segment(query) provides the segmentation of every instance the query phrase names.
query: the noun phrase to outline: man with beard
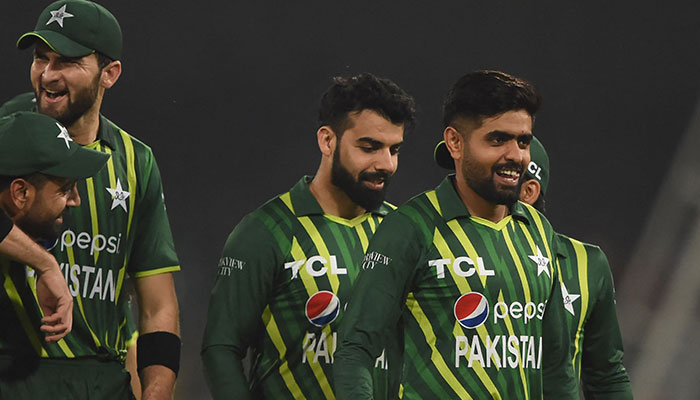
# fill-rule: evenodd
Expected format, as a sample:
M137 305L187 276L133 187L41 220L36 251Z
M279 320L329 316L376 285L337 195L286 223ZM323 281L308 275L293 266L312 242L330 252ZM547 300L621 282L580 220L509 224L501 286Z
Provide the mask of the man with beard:
M19 96L5 104L0 111L0 115L17 110L35 110L55 118L67 127L66 140L112 155L105 169L92 178L76 182L78 190L84 202L69 212L70 220L52 251L64 271L76 303L73 331L55 346L46 349L41 355L56 360L65 360L66 365L77 365L86 360L103 359L105 368L119 367L119 374L107 374L112 382L85 382L85 388L120 387L110 393L113 398L130 398L129 376L122 368L126 354L125 320L127 296L122 290L126 274L133 278L138 298L140 321L138 364L144 398L170 399L179 367L180 346L177 299L175 294L172 273L180 269L164 204L160 173L150 148L101 115L100 110L105 92L115 84L121 75L122 36L119 24L110 12L96 3L82 0L62 0L51 4L40 13L34 31L23 34L16 44L20 48L34 47L34 55L30 75L34 93ZM76 397L92 397L92 391Z
M404 131L413 124L415 109L414 100L391 81L366 73L349 78L336 78L321 99L317 140L321 155L321 162L315 176L304 176L287 192L276 197L245 217L229 236L217 267L217 277L211 296L202 352L205 377L214 399L334 399L331 369L337 344L337 327L369 239L392 207L383 200L390 179L397 169L399 149L403 141ZM386 353L375 360L374 376L377 382L375 398L382 399L399 390L397 382L392 389L388 376L396 350L387 348ZM252 364L247 381L244 375L242 361L249 347L252 351Z
M53 243L58 238L67 208L80 206L80 199L75 182L93 175L103 168L109 156L103 153L84 148L68 140L66 129L52 118L32 112L19 112L0 120L0 214L7 213L13 223L35 241ZM35 270L31 274L24 264L2 255L0 259L0 343L0 394L4 398L50 398L55 387L47 383L55 379L52 365L39 361L39 355L54 347L70 330L70 319L63 321L52 315L54 307L71 307L72 298L68 292L66 298L54 295L51 288L60 282L65 287L62 274L54 260L52 271ZM38 382L51 390L26 390L34 382ZM24 379L31 373L33 379Z
M572 341L570 359L574 367L575 376L580 380L585 399L604 399L631 400L633 396L627 372L622 362L624 352L620 330L616 313L615 298L612 275L606 256L599 246L581 242L557 233L557 256L556 261L560 270L562 295L564 299L565 314ZM545 198L550 172L549 158L541 142L534 138L530 149L531 161L525 174L526 179L522 185L520 197L521 201L531 205L541 212L545 211Z
M498 71L478 71L461 77L446 96L443 109L444 137L449 153L437 161L456 168L456 174L447 176L437 188L418 195L387 217L372 238L340 328L340 344L335 356L334 374L338 399L368 399L372 397L371 365L384 346L383 334L398 322L402 328L395 340L404 344L401 398L406 399L503 399L576 398L571 364L567 362L567 338L562 325L562 303L556 269L551 261L554 232L548 222L533 208L518 202L522 172L528 163L534 116L539 107L540 97L529 83ZM557 372L560 386L543 388L542 370Z

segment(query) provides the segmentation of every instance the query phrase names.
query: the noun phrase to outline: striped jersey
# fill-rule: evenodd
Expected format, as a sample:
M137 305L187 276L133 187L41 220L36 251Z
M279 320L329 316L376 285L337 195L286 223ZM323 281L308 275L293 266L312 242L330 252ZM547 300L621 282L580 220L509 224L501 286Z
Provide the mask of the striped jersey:
M632 399L632 393L627 372L622 363L623 353L622 340L615 307L615 297L612 276L607 258L600 247L579 241L557 233L557 262L560 269L561 288L566 318L572 336L571 359L575 374L581 380L584 393L587 398L601 398Z
M297 399L334 399L332 366L338 341L337 326L342 318L351 287L358 274L361 261L370 239L383 218L392 209L387 202L372 212L361 215L350 220L325 214L309 189L310 176L305 176L287 192L276 197L245 217L230 234L218 264L216 280L211 296L203 344L204 371L214 398ZM390 363L386 355L375 360L378 384L376 398L387 398L386 378ZM240 361L250 346L253 353L251 370L247 382L241 371L233 372L227 368L240 368ZM228 352L232 356L219 364L209 359ZM235 356L232 367L227 367Z
M151 149L101 115L97 141L85 147L111 154L106 166L93 177L76 182L82 205L69 208L62 232L51 250L59 264L74 298L73 331L55 344L47 344L39 330L41 314L36 300L35 277L32 269L3 260L1 264L3 288L0 292L0 325L18 333L0 336L0 353L30 353L46 358L70 358L86 356L95 356L122 361L126 353L126 317L128 296L122 289L126 275L136 278L176 271L180 269L165 208L160 173ZM32 93L17 97L4 105L0 111L0 116L22 109L29 110L36 109Z
M448 176L438 187L415 197L386 218L371 241L345 317L340 328L341 338L334 371L339 399L368 399L371 394L366 389L367 365L383 346L381 331L398 322L403 328L404 344L402 385L399 397L406 399L539 399L543 397L543 369L562 374L561 387L547 389L555 399L577 398L571 365L568 361L568 347L556 267L552 261L554 233L548 221L532 207L518 202L511 207L509 215L497 223L471 216L453 186L453 176Z

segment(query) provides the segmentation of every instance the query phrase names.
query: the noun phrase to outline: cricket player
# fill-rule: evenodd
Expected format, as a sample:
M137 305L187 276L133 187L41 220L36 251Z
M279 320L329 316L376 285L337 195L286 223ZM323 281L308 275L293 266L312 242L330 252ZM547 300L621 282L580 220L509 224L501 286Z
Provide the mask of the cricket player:
M555 237L557 241L557 254L556 261L560 269L561 287L567 324L571 333L571 353L570 357L576 377L581 380L581 386L586 399L631 400L633 397L628 374L622 362L624 352L620 330L616 313L615 298L612 275L607 258L600 247L582 242L557 233ZM525 181L522 186L520 198L522 202L532 205L541 212L545 211L545 194L547 190L550 173L549 157L540 141L535 138L530 147L531 160L525 173Z
M46 290L43 294L36 296L44 315L42 322L42 330L49 334L44 337L45 341L57 341L69 333L72 327L72 314L73 300L56 260L43 248L35 242L19 228L13 224L11 219L6 216L4 212L0 212L0 255L25 264L36 271L37 281L40 282L39 291Z
M65 127L52 118L33 112L19 112L0 119L0 209L9 216L13 222L35 241L52 242L60 235L67 208L80 206L80 199L75 182L95 174L105 165L109 155L88 149L66 140L67 134ZM4 290L0 290L0 396L4 399L54 398L55 384L59 378L51 374L51 368L45 364L36 364L36 354L44 349L59 345L54 343L65 335L64 331L69 329L59 323L46 325L46 282L41 274L29 274L25 264L2 255L0 259L0 281ZM21 378L28 370L44 379L41 383L44 396L28 395L24 387L26 383ZM43 333L48 335L44 342Z
M443 108L444 136L449 154L437 163L456 168L456 174L447 176L436 188L416 196L387 217L372 238L339 331L340 343L335 357L334 374L338 399L369 399L372 395L371 366L384 345L383 332L398 322L404 334L393 339L404 343L402 388L398 396L404 399L539 399L573 399L577 396L573 373L568 357L568 339L563 320L563 307L552 245L554 233L548 221L533 208L518 201L522 176L528 164L534 117L540 105L540 96L529 83L499 71L478 71L462 76L447 94ZM559 386L543 385L543 371L557 375Z
M226 241L211 296L202 349L202 356L206 381L215 399L334 399L332 366L338 341L337 329L369 240L383 219L393 208L383 200L388 184L398 165L398 155L406 129L413 125L415 109L414 100L391 81L367 73L347 78L336 78L321 100L317 141L322 158L315 176L304 176L288 191L274 198L243 218ZM397 347L388 346L373 359L372 372L377 383L374 394L377 399L388 398L390 393L398 393L398 371L392 384L388 375L392 366L400 368L400 362L393 362L392 357L398 355ZM241 362L250 347L252 364L247 380Z
M55 118L68 129L62 135L66 143L72 142L111 155L106 167L93 177L76 182L83 203L69 211L69 220L52 251L58 262L75 300L72 332L56 344L26 348L45 363L62 370L75 369L104 370L99 379L76 373L56 387L43 384L41 376L34 374L24 378L26 392L23 398L48 398L44 391L60 394L82 387L72 398L100 398L131 399L130 377L123 367L127 340L123 327L126 322L123 283L127 275L133 278L139 305L138 369L145 399L170 399L179 367L180 345L177 302L172 273L180 269L164 204L160 172L151 149L102 115L100 111L105 92L117 83L122 71L122 33L116 18L98 3L80 0L61 0L47 6L40 14L34 30L23 34L16 43L20 49L33 48L30 78L34 92L21 95L7 102L0 110L1 115L17 110L34 110ZM27 336L32 335L33 326L25 326ZM18 318L23 318L22 309L17 309ZM103 392L109 387L109 397Z

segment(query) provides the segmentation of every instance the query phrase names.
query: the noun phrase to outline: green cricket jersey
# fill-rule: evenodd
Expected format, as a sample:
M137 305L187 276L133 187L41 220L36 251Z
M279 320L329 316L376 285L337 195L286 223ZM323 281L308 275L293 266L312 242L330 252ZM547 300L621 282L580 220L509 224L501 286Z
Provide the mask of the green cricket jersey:
M584 243L557 233L557 261L560 269L561 287L566 317L572 337L571 358L575 373L581 380L584 393L587 399L633 399L627 372L622 363L623 353L622 340L615 307L615 298L611 271L606 256L598 246Z
M211 295L202 351L205 377L215 399L247 398L284 399L334 399L332 368L337 341L337 328L353 283L359 272L359 266L370 239L383 218L392 208L386 203L376 210L349 220L325 214L308 187L312 177L306 176L287 192L274 198L244 218L229 236L218 264L216 281ZM390 391L398 392L398 374L393 386L387 382L390 365L401 366L389 359L391 354L398 354L398 348L392 352L387 348L386 354L373 361L377 383L376 399L388 398ZM241 361L249 347L253 350L252 364L248 381L244 378Z
M533 208L518 202L512 207L508 216L497 223L471 216L453 186L453 176L449 176L435 189L417 196L388 216L374 235L362 263L362 269L340 329L341 339L334 368L338 398L355 400L372 398L367 368L383 346L382 332L399 321L403 328L405 346L401 398L409 399L541 399L543 395L543 370L552 373L562 385L544 387L546 397L556 399L577 398L576 384L568 357L568 340L556 267L552 262L554 233L548 221Z
M137 278L180 270L164 205L160 173L150 148L101 115L97 140L88 147L111 155L106 166L95 176L76 183L82 204L70 209L62 233L51 250L58 262L74 298L73 331L56 344L47 344L38 329L41 317L35 295L35 278L32 269L5 261L1 264L3 288L0 292L0 302L11 305L0 309L0 327L22 327L18 335L11 334L0 336L0 354L28 353L47 358L71 358L93 355L121 361L126 353L125 341L126 307L127 296L121 291L126 275ZM22 109L29 110L36 109L32 93L17 97L0 108L0 116Z

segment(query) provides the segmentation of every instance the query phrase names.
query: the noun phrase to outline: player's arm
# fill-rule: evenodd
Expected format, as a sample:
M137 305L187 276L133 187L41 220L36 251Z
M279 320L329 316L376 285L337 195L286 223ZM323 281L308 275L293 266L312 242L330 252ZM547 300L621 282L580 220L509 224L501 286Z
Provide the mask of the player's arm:
M263 312L269 301L274 285L276 268L280 266L282 256L269 229L254 214L245 217L229 236L225 244L220 261L216 267L216 280L211 294L201 353L204 370L205 380L214 399L252 399L244 372L242 361L246 354L248 347L256 343L265 332L262 317Z
M172 273L180 269L165 208L160 173L151 151L137 152L138 178L138 192L136 198L135 215L132 227L135 233L134 243L127 271L134 280L139 308L139 328L140 334L137 340L137 365L142 387L142 400L163 399L171 399L175 380L179 368L181 343L179 335L178 306Z
M600 293L585 325L585 331L582 354L582 384L586 400L629 400L633 398L628 374L622 363L623 353L622 339L616 313L614 287L611 272L606 256L599 248L595 248L598 252L590 252L589 267L600 271L597 281L589 283L600 286Z
M138 341L139 350L137 356L137 360L142 389L142 400L163 399L171 399L179 361L180 346L179 341L178 305L175 293L173 278L171 273L164 273L135 279L135 286L137 294L140 313L140 335Z
M543 399L548 400L579 399L578 383L575 377L571 357L571 335L568 328L562 294L561 287L559 266L557 261L552 277L554 281L543 319L543 358L542 363L543 385ZM556 254L555 248L552 254Z
M333 369L336 395L338 399L371 399L373 394L372 371L375 360L385 346L384 342L386 333L391 328L395 327L402 310L415 269L423 248L420 244L419 234L409 219L405 216L395 212L384 220L371 240L363 261L359 275L353 287L352 296L339 327L340 343L335 355Z
M37 274L37 298L44 315L40 329L46 334L45 340L49 342L55 342L66 336L72 330L72 316L73 298L70 293L65 280L54 257L36 243L20 229L12 224L11 220L0 210L0 253L33 268Z

